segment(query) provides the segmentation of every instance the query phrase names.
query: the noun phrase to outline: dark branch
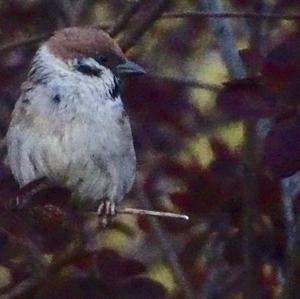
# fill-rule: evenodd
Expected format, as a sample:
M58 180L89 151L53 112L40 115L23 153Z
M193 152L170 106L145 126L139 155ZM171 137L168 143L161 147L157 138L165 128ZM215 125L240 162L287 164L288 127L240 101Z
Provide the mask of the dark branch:
M28 38L26 38L16 41L11 42L0 46L0 52L10 51L20 47L26 47L34 45L40 42L45 40L50 37L53 33L54 32L47 32L49 33L45 33ZM105 30L106 30L110 27L107 25L98 25L97 28Z
M213 92L217 92L222 88L220 85L216 84L208 83L200 81L195 79L178 77L172 77L160 75L152 74L149 75L149 76L156 79L168 82L172 82L184 85L185 87L196 88L205 89Z
M243 13L235 12L223 12L219 13L211 12L205 12L187 11L185 12L165 13L161 15L161 19L176 18L196 17L211 18L257 18L270 19L299 20L300 18L300 14L281 14L257 13L247 12ZM20 47L30 46L44 40L49 37L52 33L46 33L6 44L0 46L0 53L5 51L9 51L14 49ZM112 36L116 35L126 24L130 18L137 10L137 8L133 9L132 6L120 19L109 31ZM123 41L124 45L124 48L131 47L134 39L135 40L140 38L144 32L144 28L140 28L140 33L136 31L135 35L131 38L126 41ZM111 26L105 25L96 26L103 29L106 30ZM149 27L145 25L144 25L143 27ZM138 6L136 3L134 6Z
M165 19L174 18L198 17L205 18L252 18L278 20L278 19L289 20L299 20L300 18L300 14L288 14L266 13L244 12L232 12L226 11L222 12L204 11L199 12L197 11L186 11L182 12L170 12L162 14L161 18Z
M135 2L130 6L125 11L116 22L108 31L109 34L113 37L117 35L127 24L132 16L136 13L143 3L144 2L140 0Z
M51 36L52 33L46 33L28 38L26 38L21 40L8 43L1 46L0 47L0 52L10 51L16 48L21 47L25 47L33 45L42 41L46 39Z
M120 41L120 45L124 52L128 51L128 50L134 46L137 42L144 34L153 24L161 15L163 12L167 7L171 1L169 0L160 0L155 2L157 4L153 4L153 8L148 13L138 24L131 33L127 34L125 38Z

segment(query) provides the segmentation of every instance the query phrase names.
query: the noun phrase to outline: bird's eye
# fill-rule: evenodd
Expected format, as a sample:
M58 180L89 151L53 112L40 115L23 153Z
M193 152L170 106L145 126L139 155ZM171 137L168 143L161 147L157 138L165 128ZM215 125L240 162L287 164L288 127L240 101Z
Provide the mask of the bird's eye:
M97 54L95 58L96 61L101 64L106 63L108 61L107 57L103 55Z
M98 76L98 78L101 74L101 71L97 65L95 65L95 63L93 59L87 59L84 58L76 60L76 62L75 66L76 70L86 75L94 76Z

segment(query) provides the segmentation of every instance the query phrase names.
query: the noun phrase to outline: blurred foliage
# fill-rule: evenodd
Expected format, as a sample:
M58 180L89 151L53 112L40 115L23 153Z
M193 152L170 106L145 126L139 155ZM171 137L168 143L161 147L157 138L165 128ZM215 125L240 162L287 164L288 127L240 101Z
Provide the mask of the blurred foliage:
M244 127L245 121L255 123L263 118L271 119L269 131L258 143L258 162L254 173L257 183L253 211L255 216L250 224L254 229L253 248L255 255L255 267L259 298L283 298L284 280L289 279L297 282L299 270L299 252L295 253L294 267L290 270L286 255L287 239L280 184L280 179L295 173L300 169L300 126L298 101L300 76L300 56L299 21L285 21L278 19L263 20L263 39L254 48L247 40L255 24L253 19L232 19L235 38L241 50L240 55L248 71L249 79L231 81L220 56L219 50L206 18L195 17L175 19L158 17L155 22L127 54L146 68L149 74L143 77L130 79L124 86L123 100L131 118L138 161L139 176L143 178L141 187L145 197L155 209L184 213L190 215L190 221L163 219L158 222L166 242L170 244L171 252L163 246L157 226L146 217L120 216L104 231L93 213L84 212L86 207L77 207L72 204L68 190L57 188L44 190L36 194L23 210L14 210L12 206L20 191L3 162L0 168L0 298L63 298L153 299L170 298L190 298L189 291L196 298L248 298L244 291L246 263L244 258L245 232L245 188L241 171L245 163L243 149L246 137ZM2 46L55 30L68 25L113 25L134 1L63 0L59 1L37 0L26 1L2 0L0 4L0 34ZM26 43L9 50L0 50L0 135L4 138L14 104L19 95L21 82L25 79L31 59L38 47L38 43ZM116 36L117 40L122 40L141 24L153 6L153 1L146 0ZM299 1L265 1L266 12L288 13L300 8ZM250 0L223 1L226 7L238 12L253 11L264 1ZM197 10L201 7L197 0L174 1L168 7L169 11ZM144 203L135 189L123 205L142 207ZM201 88L188 84L189 79L210 82L210 88ZM295 201L294 214L298 214L299 193ZM170 254L178 258L178 266L170 261ZM296 298L300 297L297 283L295 289ZM64 2L70 4L69 10L62 7Z

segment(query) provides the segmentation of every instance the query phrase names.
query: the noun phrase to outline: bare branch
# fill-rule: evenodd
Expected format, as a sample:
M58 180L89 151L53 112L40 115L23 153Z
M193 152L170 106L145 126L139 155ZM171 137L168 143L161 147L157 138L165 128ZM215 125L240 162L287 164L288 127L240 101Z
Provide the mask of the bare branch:
M66 26L70 26L74 25L73 21L73 6L70 0L55 0L56 4L57 8L58 7L63 18L64 25Z
M172 82L184 85L185 87L196 88L205 89L214 92L218 92L222 87L219 85L210 83L202 82L198 80L189 78L177 77L172 77L160 75L153 74L149 74L150 77L160 80L170 82Z
M189 216L182 214L167 212L159 211L155 211L146 209L128 208L117 208L116 210L117 214L122 214L139 215L150 216L154 217L171 218L181 219L185 220L189 220ZM87 212L87 214L90 214L97 215L98 217L97 212Z
M219 44L220 51L224 62L229 72L230 76L234 79L241 79L246 77L246 72L239 55L236 47L232 30L231 25L228 20L224 19L219 19L215 18L210 20L210 24L213 33L217 39ZM222 6L220 1L216 0L211 1L205 0L199 4L203 3L204 8L208 11L214 11L218 13L222 11Z
M76 4L75 2L75 6L73 10L72 16L72 20L73 24L77 24L81 16L84 12L87 6L88 2L88 0L78 0Z
M286 20L294 21L296 20L300 20L300 14L287 14L265 13L245 12L223 11L219 12L211 11L185 11L181 12L170 12L162 14L161 19L180 18L196 17L205 18L247 18L260 19L281 20L279 19Z
M141 21L132 32L128 34L125 38L120 41L120 45L124 52L128 51L128 50L134 46L137 42L152 25L160 16L162 13L167 7L170 2L170 0L159 0L153 4L153 8L148 13Z
M122 208L117 208L117 213L124 214L141 215L159 217L174 218L186 220L189 220L189 218L187 215L174 213L167 212L155 211L143 209L130 208L126 208L120 209Z
M46 33L28 38L26 38L21 40L8 43L1 46L0 47L0 53L2 52L9 51L13 50L19 47L24 47L33 45L42 41L46 39L51 36L52 33Z
M124 28L129 21L132 16L136 13L143 3L144 2L140 0L135 2L130 6L129 6L112 27L108 31L109 34L114 37L115 36Z
M54 32L47 32L49 33L44 33L39 35L28 38L26 38L16 41L5 44L1 46L0 47L0 52L10 51L20 47L26 47L31 46L45 40L50 37L53 33ZM97 25L97 28L105 30L106 30L111 26L107 25L103 24L104 25Z

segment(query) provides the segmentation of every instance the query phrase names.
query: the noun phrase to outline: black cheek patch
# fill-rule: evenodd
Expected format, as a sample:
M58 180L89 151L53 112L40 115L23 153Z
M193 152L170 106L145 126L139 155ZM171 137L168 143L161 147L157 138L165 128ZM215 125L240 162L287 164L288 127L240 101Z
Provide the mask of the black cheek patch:
M101 70L100 70L96 68L94 68L90 66L82 64L80 64L76 67L77 71L78 71L86 75L93 76L97 76L98 78L101 74Z
M59 95L55 95L52 99L54 103L58 104L59 103L61 102L60 96Z

